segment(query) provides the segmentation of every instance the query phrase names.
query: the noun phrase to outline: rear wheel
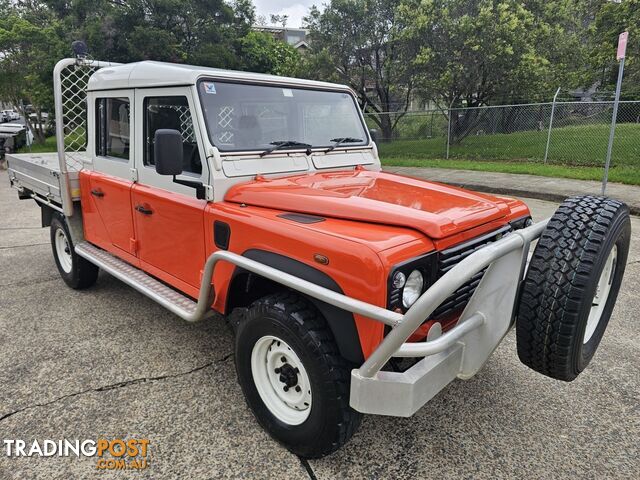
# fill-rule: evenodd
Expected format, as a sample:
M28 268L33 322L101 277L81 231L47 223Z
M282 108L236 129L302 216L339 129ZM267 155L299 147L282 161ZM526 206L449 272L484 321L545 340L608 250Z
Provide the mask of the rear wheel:
M318 458L335 451L348 441L360 424L362 415L349 407L350 366L339 354L333 336L324 319L310 303L294 293L282 293L268 296L255 302L246 312L239 324L236 336L236 367L238 378L248 404L259 422L268 433L294 453L306 458Z
M630 220L627 205L604 197L583 196L567 199L558 209L543 232L533 254L525 279L519 305L516 330L518 355L523 363L533 369L550 377L566 381L574 380L591 361L607 327L619 291L627 260L630 238Z
M51 241L54 258L58 269L61 276L67 285L74 289L82 289L90 287L96 282L99 270L98 267L76 254L66 222L62 216L57 215L52 218L50 230L51 234Z

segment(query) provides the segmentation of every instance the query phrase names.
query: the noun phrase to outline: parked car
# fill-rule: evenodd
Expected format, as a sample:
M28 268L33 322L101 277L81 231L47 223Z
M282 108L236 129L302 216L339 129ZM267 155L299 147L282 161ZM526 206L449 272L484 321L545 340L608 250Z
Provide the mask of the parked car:
M8 110L4 110L3 113L5 117L7 120L5 121L13 121L18 120L20 119L20 115L15 110L9 109Z
M9 119L5 111L0 111L0 123L4 123L9 121Z
M302 457L320 457L339 449L356 431L364 414L411 416L453 380L473 378L515 324L519 359L533 370L562 381L573 381L591 361L611 315L625 269L630 237L629 211L625 204L605 197L583 196L567 199L550 219L534 224L527 206L520 200L475 192L384 172L353 91L345 86L307 80L155 62L119 65L91 60L85 102L59 104L58 135L63 136L66 118L90 119L87 151L58 144L59 154L8 154L9 180L21 199L34 198L42 208L43 226L49 226L53 255L62 279L74 290L92 287L101 268L189 322L204 320L215 312L226 317L235 332L235 366L239 384L256 419L274 438ZM77 80L84 61L68 58L55 67L62 76L68 68ZM80 98L57 90L54 98ZM528 263L528 251L535 239L539 240ZM75 123L70 127L83 131L88 126ZM53 85L66 85L59 77Z

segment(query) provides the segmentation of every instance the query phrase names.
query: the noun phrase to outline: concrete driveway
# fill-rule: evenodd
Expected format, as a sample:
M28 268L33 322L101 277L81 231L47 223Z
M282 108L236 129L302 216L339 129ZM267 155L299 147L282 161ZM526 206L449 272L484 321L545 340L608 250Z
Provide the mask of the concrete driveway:
M0 172L0 438L5 439L95 439L99 437L141 437L151 439L149 468L138 472L97 471L95 458L34 457L8 458L0 451L0 479L115 478L393 478L632 478L640 472L640 338L637 318L640 307L640 220L633 219L634 237L625 280L611 323L591 367L575 381L568 384L548 379L525 368L517 359L513 331L475 378L451 384L411 419L367 416L358 434L339 452L320 460L303 462L270 439L254 421L235 380L231 334L220 318L196 325L187 324L132 289L102 273L96 286L82 293L67 288L58 275L50 250L48 229L40 229L39 209L33 201L18 201L15 191L9 189L6 172ZM534 217L540 219L554 211L553 203L531 200Z

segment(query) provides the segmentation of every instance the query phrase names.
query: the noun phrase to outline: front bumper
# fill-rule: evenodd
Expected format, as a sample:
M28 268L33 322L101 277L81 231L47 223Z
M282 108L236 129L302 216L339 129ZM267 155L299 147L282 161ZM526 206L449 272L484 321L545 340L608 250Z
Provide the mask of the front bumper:
M512 326L519 287L524 276L529 248L532 241L538 238L546 225L546 221L514 232L468 256L430 287L405 314L361 367L352 371L350 404L355 410L365 413L407 417L412 415L455 378L469 379L479 371ZM455 327L436 339L424 342L406 343L409 337L440 303L478 272L488 267L486 272ZM404 373L380 371L391 357L425 357Z

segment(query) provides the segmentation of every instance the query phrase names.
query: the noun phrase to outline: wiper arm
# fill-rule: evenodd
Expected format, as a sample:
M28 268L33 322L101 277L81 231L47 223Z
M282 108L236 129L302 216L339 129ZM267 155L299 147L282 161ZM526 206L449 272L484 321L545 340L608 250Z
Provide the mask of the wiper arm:
M336 138L329 140L332 142L336 142L332 145L327 149L326 149L324 153L328 153L344 143L358 143L364 141L361 139L350 137L339 137L341 138Z
M259 156L262 157L284 147L294 146L298 146L310 149L312 145L303 142L292 140L288 140L286 141L276 141L269 143L274 146L268 148L261 152Z

